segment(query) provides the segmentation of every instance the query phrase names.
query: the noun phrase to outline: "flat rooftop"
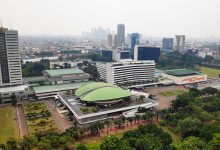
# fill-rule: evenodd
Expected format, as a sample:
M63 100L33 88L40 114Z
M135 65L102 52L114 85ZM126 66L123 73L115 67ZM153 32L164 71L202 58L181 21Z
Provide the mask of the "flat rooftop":
M93 82L91 81L87 82L82 82L76 83L64 84L50 85L40 86L36 86L32 87L36 95L37 94L42 93L46 93L60 91L68 90L72 89L76 89L82 86Z
M59 76L73 74L80 74L85 72L77 68L70 68L68 69L59 69L45 70L45 71L50 77L54 77Z
M27 85L18 85L18 86L4 87L0 87L0 93L16 92L24 91L29 88L28 87Z
M199 72L194 70L188 69L175 69L171 70L166 70L165 72L170 75L177 76L182 76L197 75L201 75L203 74Z

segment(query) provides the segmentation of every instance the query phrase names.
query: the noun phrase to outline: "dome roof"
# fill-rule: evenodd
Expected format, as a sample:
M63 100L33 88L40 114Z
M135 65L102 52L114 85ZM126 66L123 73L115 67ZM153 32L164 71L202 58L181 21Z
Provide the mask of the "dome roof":
M131 96L131 93L117 86L110 83L99 82L95 82L83 86L75 91L75 95L81 99L82 101L93 102L105 101L116 100L122 98L128 97Z

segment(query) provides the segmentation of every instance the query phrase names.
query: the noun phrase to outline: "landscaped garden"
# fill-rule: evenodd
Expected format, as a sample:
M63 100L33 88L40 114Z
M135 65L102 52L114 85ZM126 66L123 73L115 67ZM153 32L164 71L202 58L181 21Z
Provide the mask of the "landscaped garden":
M0 106L1 107L0 110L1 113L0 118L0 143L6 143L9 137L13 137L17 139L19 137L18 133L18 129L16 119L16 111L15 107L11 106L6 106L2 107Z
M46 104L41 102L37 102L39 103L28 103L24 104L24 109L27 121L28 129L29 133L32 134L33 134L37 132L41 132L50 130L55 131L58 129L56 124L51 115L51 114L47 108Z

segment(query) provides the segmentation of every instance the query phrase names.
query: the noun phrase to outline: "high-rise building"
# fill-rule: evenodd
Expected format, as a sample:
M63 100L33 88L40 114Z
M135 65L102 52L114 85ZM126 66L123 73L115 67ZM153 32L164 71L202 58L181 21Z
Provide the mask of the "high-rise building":
M134 55L134 48L136 44L139 44L140 37L139 33L133 33L129 35L129 40L127 41L129 41L128 45L129 43L129 48L131 48L131 56L133 59Z
M169 52L173 50L173 38L163 38L162 45L162 51L167 52Z
M0 27L0 87L11 86L17 85L21 85L22 83L22 78L21 65L19 49L18 44L18 32L14 30L9 30L6 28Z
M182 52L184 52L185 44L185 35L176 35L175 38L176 36L175 46L175 50Z
M104 63L97 63L97 69L99 73L101 79L107 82L119 84L123 84L133 82L137 82L150 81L154 79L155 69L155 62L153 61L121 61L123 62Z
M134 52L134 60L138 61L141 60L153 60L157 62L159 60L160 54L160 48L158 47L154 47L142 45L135 45Z
M113 42L114 40L113 44L113 47L116 48L117 46L117 34L115 34L114 37Z
M123 47L123 46L125 39L125 25L123 24L118 24L117 27L117 47Z
M107 37L107 46L108 48L112 48L113 44L113 38L112 34L108 34Z

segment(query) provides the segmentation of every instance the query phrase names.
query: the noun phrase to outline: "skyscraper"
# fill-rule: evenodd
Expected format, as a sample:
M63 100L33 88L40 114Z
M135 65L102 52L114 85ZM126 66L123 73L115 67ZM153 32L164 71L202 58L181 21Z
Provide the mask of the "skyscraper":
M112 34L108 34L107 37L107 46L108 48L112 48L113 44L113 38Z
M18 32L14 30L9 30L6 28L0 27L0 87L11 86L16 85L20 85L22 84L22 80L21 65L19 49L18 44Z
M176 36L175 49L176 50L182 52L184 51L185 45L185 35L176 35L175 38Z
M162 47L162 51L167 52L174 50L173 49L173 38L163 38L162 45L163 43Z
M123 24L118 24L117 27L117 47L122 47L124 43L125 39L125 25Z
M129 43L129 48L131 48L131 56L133 59L134 55L134 48L136 44L139 44L140 37L139 33L133 33L129 35L129 41L128 39Z

